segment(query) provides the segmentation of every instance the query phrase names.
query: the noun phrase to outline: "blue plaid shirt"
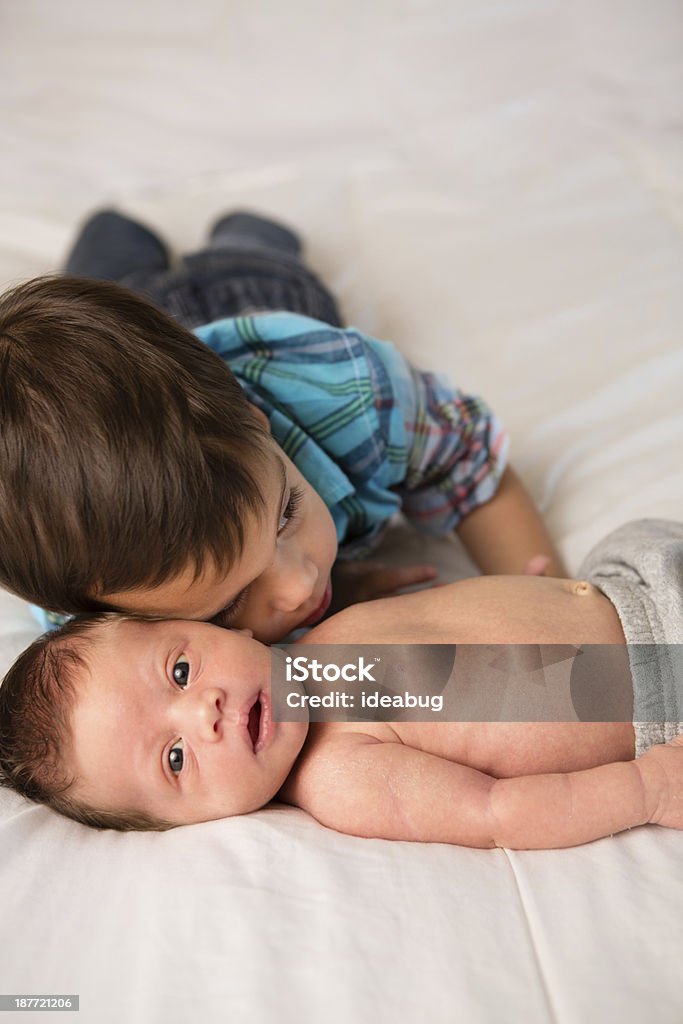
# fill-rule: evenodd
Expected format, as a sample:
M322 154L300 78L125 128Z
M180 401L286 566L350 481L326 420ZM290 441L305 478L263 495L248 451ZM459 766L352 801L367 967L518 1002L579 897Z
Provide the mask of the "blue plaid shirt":
M433 534L449 533L472 510L490 499L496 490L507 461L508 439L503 426L481 399L463 394L440 376L415 370L393 345L371 338L352 328L338 329L301 315L282 312L221 320L196 329L195 334L228 364L252 402L267 414L274 439L329 507L335 524L342 558L366 555L378 541L392 514L401 510L418 528ZM37 609L42 624L48 628L64 618Z

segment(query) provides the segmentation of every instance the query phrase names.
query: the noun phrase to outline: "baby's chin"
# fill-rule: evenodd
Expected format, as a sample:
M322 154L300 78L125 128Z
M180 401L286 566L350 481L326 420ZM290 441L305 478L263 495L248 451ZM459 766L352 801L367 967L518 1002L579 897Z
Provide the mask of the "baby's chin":
M273 788L271 795L262 798L246 801L237 808L235 806L217 807L209 809L193 811L188 811L186 815L181 814L175 823L179 826L205 823L211 821L223 820L242 817L246 816L264 809L275 799L280 791L285 780L281 784Z
M280 793L290 775L305 740L308 729L308 723L286 723L290 728L295 726L300 742L290 764L277 776L269 780L268 785L261 790L259 794L240 800L227 800L222 807L220 803L212 808L198 809L190 809L185 817L176 823L180 825L196 824L211 821L244 816L261 810L280 798Z

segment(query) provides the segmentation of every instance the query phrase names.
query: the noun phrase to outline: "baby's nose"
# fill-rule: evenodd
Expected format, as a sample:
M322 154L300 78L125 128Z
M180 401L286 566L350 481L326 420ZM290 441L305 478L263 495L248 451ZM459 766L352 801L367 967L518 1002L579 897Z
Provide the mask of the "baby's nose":
M193 695L191 689L186 696L194 698L189 707L185 708L189 728L205 741L212 742L219 740L222 735L222 727L226 698L225 692L221 688L207 687L200 692Z

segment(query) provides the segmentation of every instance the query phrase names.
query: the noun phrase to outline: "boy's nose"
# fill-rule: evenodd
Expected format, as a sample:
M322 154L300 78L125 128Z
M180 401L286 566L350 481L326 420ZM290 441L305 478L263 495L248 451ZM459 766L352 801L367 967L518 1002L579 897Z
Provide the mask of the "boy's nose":
M318 570L316 565L308 559L304 559L295 563L283 561L278 567L277 580L273 580L272 597L271 604L274 609L281 612L293 612L308 601L314 591L318 576Z
M226 695L222 689L213 687L206 687L199 692L193 693L191 689L187 692L185 701L181 701L180 717L182 721L178 723L178 728L187 733L193 733L202 740L212 742L222 738L222 721L224 714Z

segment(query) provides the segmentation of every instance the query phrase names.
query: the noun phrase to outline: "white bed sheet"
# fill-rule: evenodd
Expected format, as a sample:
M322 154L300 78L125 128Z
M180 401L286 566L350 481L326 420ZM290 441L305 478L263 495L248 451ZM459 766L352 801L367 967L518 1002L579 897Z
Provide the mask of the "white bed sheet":
M195 247L213 216L236 205L266 210L301 227L312 262L341 296L349 322L394 342L421 367L438 368L487 397L512 428L514 462L529 484L572 570L603 533L632 517L681 515L683 430L683 136L683 14L675 0L561 3L549 0L311 3L238 5L120 0L115 15L84 0L30 0L2 7L1 21L0 285L57 267L77 219L108 200L164 230L177 251ZM683 836L651 826L568 851L515 853L359 840L324 830L298 811L283 808L161 835L96 834L0 791L0 993L79 992L82 1024L279 1021L580 1022L598 1020L681 1022L683 1009L679 980L683 937ZM25 604L0 593L0 669L36 634ZM443 544L436 554L451 577L463 571L456 545ZM422 557L421 545L393 540L396 557Z

